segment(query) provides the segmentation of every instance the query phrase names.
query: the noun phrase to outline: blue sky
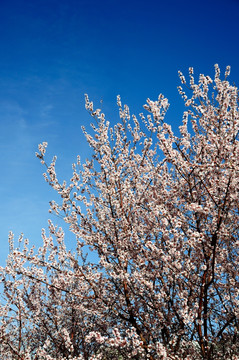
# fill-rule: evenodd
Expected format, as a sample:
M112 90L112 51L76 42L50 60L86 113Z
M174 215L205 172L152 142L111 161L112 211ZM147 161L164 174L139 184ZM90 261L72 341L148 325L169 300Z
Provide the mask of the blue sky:
M178 80L177 71L181 69L186 75L188 67L194 66L196 73L214 74L213 64L218 63L223 72L227 64L232 66L231 80L239 84L239 21L239 0L166 1L67 0L1 0L0 7L0 148L1 166L0 189L0 217L1 221L0 234L0 265L3 265L8 252L8 233L11 229L17 238L22 231L35 245L41 244L41 229L47 225L49 201L57 197L44 181L42 174L44 169L35 156L38 143L45 141L49 142L48 151L49 161L55 153L58 157L57 167L60 178L70 178L71 166L79 153L83 158L89 154L87 146L81 131L81 125L89 124L90 118L84 108L84 92L99 105L101 100L108 119L113 122L117 121L116 104L116 96L120 94L123 101L129 105L132 113L142 112L142 106L147 98L156 99L161 92L168 98L171 105L167 118L175 130L181 120L183 108L181 100L177 92ZM74 248L73 239L69 237L68 246ZM62 225L61 221L53 217L53 221Z

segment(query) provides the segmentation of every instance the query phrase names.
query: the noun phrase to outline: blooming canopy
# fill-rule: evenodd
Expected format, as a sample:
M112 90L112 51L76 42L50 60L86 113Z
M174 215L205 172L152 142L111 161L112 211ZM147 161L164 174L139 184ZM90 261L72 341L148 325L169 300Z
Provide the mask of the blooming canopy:
M91 132L82 128L93 154L91 159L82 164L79 157L73 167L73 173L70 181L59 182L55 168L56 157L48 166L45 157L47 143L40 144L37 156L46 167L45 180L61 195L62 202L51 201L51 211L62 217L76 238L75 253L66 249L63 230L49 221L49 235L42 233L43 245L36 251L25 242L14 247L12 233L10 237L10 252L6 267L1 269L5 300L0 307L0 354L2 359L72 359L76 360L117 359L189 359L239 359L238 335L239 327L238 297L239 293L238 261L239 187L239 151L238 132L239 128L238 89L228 82L230 67L226 69L224 81L220 79L220 70L216 64L214 80L201 74L196 84L192 67L189 71L189 85L183 74L179 72L182 85L178 88L186 107L178 137L173 132L171 126L164 121L169 104L167 99L161 94L156 102L148 99L144 108L149 114L131 115L128 107L117 98L120 121L112 128L99 108L94 110L93 104L86 95L86 108L94 119ZM87 260L86 250L98 254L95 262Z

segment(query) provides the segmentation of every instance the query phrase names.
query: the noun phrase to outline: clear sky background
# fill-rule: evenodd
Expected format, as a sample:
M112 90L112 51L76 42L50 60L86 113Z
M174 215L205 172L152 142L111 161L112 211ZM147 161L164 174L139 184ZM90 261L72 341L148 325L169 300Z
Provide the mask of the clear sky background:
M84 93L88 93L90 98L95 101L97 106L103 101L103 109L110 121L117 122L116 97L120 93L123 102L129 105L132 113L136 114L142 111L142 106L148 97L155 101L161 91L169 100L171 106L166 120L176 129L182 119L183 103L177 92L179 82L177 71L180 70L187 74L188 67L193 66L197 74L202 73L213 76L215 63L219 64L223 73L227 64L232 66L231 80L239 85L239 0L162 1L150 0L144 1L104 0L0 0L0 155L1 159L0 196L0 265L4 264L8 251L8 233L11 229L17 238L22 231L32 244L41 245L41 229L47 225L49 201L57 198L55 194L44 181L42 174L44 169L35 155L39 143L46 140L49 144L48 149L49 161L54 154L58 156L57 167L60 179L69 178L71 173L71 165L79 154L84 158L89 154L87 146L81 131L81 126L90 122L90 117L84 108ZM69 248L74 248L73 238L69 236L67 242ZM59 219L52 217L53 221L62 225Z

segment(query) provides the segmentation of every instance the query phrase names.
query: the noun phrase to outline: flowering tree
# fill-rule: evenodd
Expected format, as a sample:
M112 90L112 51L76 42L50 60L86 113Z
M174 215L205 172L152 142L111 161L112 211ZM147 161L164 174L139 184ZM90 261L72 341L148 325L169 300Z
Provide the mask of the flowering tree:
M73 175L68 183L58 181L55 169L56 157L49 166L45 159L46 143L40 144L37 156L46 167L45 179L58 193L62 199L61 203L51 202L51 211L62 217L76 237L76 247L74 253L65 248L63 230L49 222L49 236L43 231L43 246L36 251L20 238L18 246L14 246L12 233L10 237L10 252L6 267L1 269L4 299L0 309L0 359L73 359L78 360L123 359L196 359L239 359L239 312L238 308L239 284L238 270L239 178L239 151L238 132L239 128L238 89L227 81L230 69L226 68L225 79L221 81L219 67L215 65L215 79L200 74L198 84L194 80L193 69L189 69L189 86L181 72L179 74L183 87L178 88L187 109L183 115L183 122L179 128L180 136L176 136L164 119L169 105L167 99L160 95L157 101L148 100L144 107L149 113L146 118L142 113L139 121L117 98L120 120L112 129L100 109L93 110L93 104L86 95L86 108L94 119L91 134L82 128L93 153L92 158L81 165L79 157L73 167ZM85 250L98 254L95 263L89 262Z

